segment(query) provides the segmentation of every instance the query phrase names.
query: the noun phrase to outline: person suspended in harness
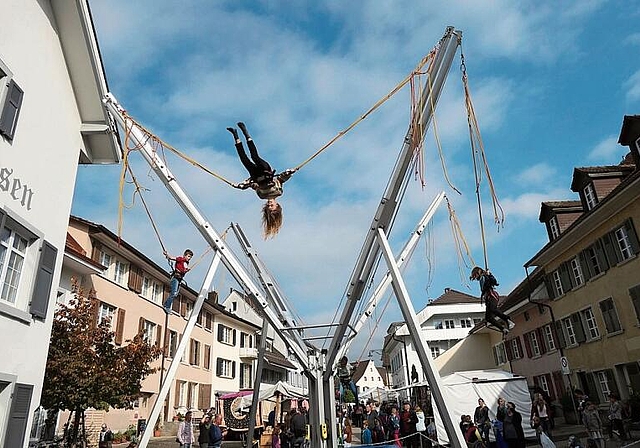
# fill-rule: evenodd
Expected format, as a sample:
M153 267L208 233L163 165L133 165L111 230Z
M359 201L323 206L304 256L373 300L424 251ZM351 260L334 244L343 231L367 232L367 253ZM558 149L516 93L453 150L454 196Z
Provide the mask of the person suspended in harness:
M499 329L502 333L507 334L509 330L515 327L515 323L504 313L498 309L499 296L495 288L499 285L495 277L490 272L475 265L471 272L470 280L478 280L480 284L481 295L480 297L481 303L484 302L486 307L485 318L486 322L491 324ZM495 317L500 318L504 323L504 327Z
M358 398L357 389L352 379L353 373L351 368L348 363L348 358L344 355L340 360L338 366L336 370L336 375L338 379L339 385L339 390L340 398L342 402L347 402L345 395L347 390L351 391L353 395L353 399L355 403L359 403Z
M163 251L164 256L170 261L174 261L174 264L170 281L170 293L164 304L165 313L170 314L172 309L172 304L178 294L180 283L183 281L184 277L189 270L188 266L189 262L193 256L193 252L189 249L185 249L183 256L172 256L167 253L167 251Z
M253 189L260 198L266 200L262 210L263 235L265 239L276 236L282 225L283 219L282 206L275 200L283 194L283 185L295 173L295 169L288 169L278 175L269 163L260 157L254 142L248 132L244 123L238 121L237 125L245 136L250 153L251 159L247 156L241 140L236 129L228 126L227 130L233 135L237 152L242 163L247 170L250 176L247 180L233 186L240 189Z

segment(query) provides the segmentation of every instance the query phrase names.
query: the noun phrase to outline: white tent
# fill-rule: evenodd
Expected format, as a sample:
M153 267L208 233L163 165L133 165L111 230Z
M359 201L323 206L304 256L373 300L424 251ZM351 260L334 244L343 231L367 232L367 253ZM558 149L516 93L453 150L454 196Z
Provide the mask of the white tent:
M265 385L261 385L259 396L259 401L267 400L273 397L279 393L282 399L301 399L308 398L308 394L304 393L304 389L289 385L281 381L278 382L278 383L264 387ZM243 404L244 407L249 408L253 400L253 395L248 395L244 397Z
M469 415L473 416L475 409L478 405L478 398L482 398L489 409L489 415L492 421L496 419L497 400L500 396L508 402L513 402L518 412L522 415L522 424L526 438L535 438L535 431L529 426L529 418L531 407L531 400L526 378L501 370L493 369L458 372L442 377L443 391L447 401L446 406L453 411L454 422L459 422L462 415ZM434 402L434 415L439 443L449 443L447 434Z
M370 398L378 402L391 401L395 401L399 395L396 390L391 390L379 387L375 387L359 393L358 397L360 401L366 401Z

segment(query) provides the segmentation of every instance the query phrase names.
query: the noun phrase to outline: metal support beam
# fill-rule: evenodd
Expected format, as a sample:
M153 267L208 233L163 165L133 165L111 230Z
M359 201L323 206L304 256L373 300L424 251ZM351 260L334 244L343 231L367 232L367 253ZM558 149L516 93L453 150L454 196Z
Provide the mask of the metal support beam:
M153 433L155 425L158 419L166 398L169 392L182 358L190 341L190 336L194 328L203 305L208 295L208 292L221 259L220 252L216 252L203 282L200 292L192 310L181 339L159 392L148 419L148 422L140 441L139 448L146 448L149 441Z
M264 363L264 357L267 345L267 332L269 327L267 319L263 319L262 330L259 349L253 388L253 398L250 409L249 420L249 425L247 437L247 448L253 448L253 437L256 421L257 409L259 400L256 398L260 396L260 387L262 374Z
M414 346L422 365L430 386L432 394L445 427L451 444L453 448L466 448L466 443L451 411L452 407L447 406L445 393L438 370L434 366L428 344L422 338L422 331L403 279L397 265L383 229L377 229L378 240L391 275L393 288Z

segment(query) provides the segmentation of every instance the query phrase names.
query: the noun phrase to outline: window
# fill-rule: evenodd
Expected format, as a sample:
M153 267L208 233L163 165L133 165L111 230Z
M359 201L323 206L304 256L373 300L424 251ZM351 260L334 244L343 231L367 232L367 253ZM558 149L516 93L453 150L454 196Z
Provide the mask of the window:
M557 218L558 217L554 216L549 220L549 228L551 236L552 239L556 239L559 235L560 233Z
M535 378L535 382L547 395L551 394L550 390L550 386L546 375L541 375Z
M101 250L100 255L100 260L99 258L100 264L108 268L112 265L111 264L112 256L109 254Z
M507 362L507 358L504 344L505 343L501 342L500 343L494 346L493 347L494 360L497 366L505 363Z
M143 326L143 338L147 343L152 344L156 341L155 340L156 324L153 323L145 320Z
M0 134L4 135L9 140L13 140L17 124L19 114L24 94L23 90L19 86L12 78L12 74L4 64L0 60Z
M179 407L185 406L186 402L187 382L183 381L178 381L177 389L176 406Z
M528 337L532 356L536 357L541 355L541 352L540 343L538 339L538 336L536 331L531 331L533 332L528 333L526 337Z
M562 319L562 324L564 328L565 331L567 344L568 346L577 345L577 341L575 333L572 322L570 318L566 318Z
M199 384L197 383L188 383L188 404L187 408L192 409L197 408L198 402L198 396Z
M455 321L451 319L448 319L444 321L446 330L447 329L451 329L455 328Z
M610 392L610 387L609 383L608 376L605 371L597 371L599 372L595 372L596 379L598 383L600 391L601 392L603 397L608 397L608 396Z
M145 298L150 300L155 303L160 304L162 301L163 289L163 285L147 276L144 276L143 278L141 295Z
M225 344L235 346L236 342L236 330L226 326L222 324L218 324L218 341Z
M443 329L443 325L442 321L438 320L439 321L434 321L434 329Z
M169 331L168 350L168 357L173 358L175 355L177 349L178 343L178 335L176 331L171 330Z
M252 335L249 334L241 331L240 336L241 334L240 341L240 348L253 348L253 339Z
M592 210L597 204L597 200L594 188L592 183L589 183L584 187L583 191L587 208L587 210Z
M599 338L600 336L595 317L592 311L591 306L590 308L585 309L580 312L586 328L586 333L588 340L593 340Z
M440 354L440 347L436 346L432 346L431 348L430 346L431 352L431 354L433 359L437 358Z
M191 342L190 351L190 364L193 365L199 366L200 362L200 342L196 340L192 339L191 338L190 344Z
M107 268L107 270L104 274L106 277L122 286L127 287L128 278L129 264L115 255L111 253L101 250L99 260L101 264Z
M547 351L555 350L556 346L553 334L553 329L551 325L552 324L548 324L543 327L544 341L547 348Z
M252 364L240 363L240 389L248 389L252 388Z
M579 261L577 257L571 258L570 264L573 281L575 286L581 286L584 282L584 278L582 272L582 268Z
M108 320L110 324L110 328L113 328L114 318L116 308L112 306L105 303L101 302L99 307L98 314L98 324L101 324L103 321Z
M521 351L521 347L519 343L518 339L517 337L508 342L509 343L511 348L512 358L513 359L520 359L523 357L523 353Z
M462 319L460 320L461 328L472 328L472 323L471 319L467 319Z
M0 280L2 285L2 289L0 295L0 299L15 305L18 295L23 268L29 245L28 239L11 228L4 226L0 231Z
M626 227L623 226L615 230L614 234L616 239L622 260L626 260L630 258L634 255L629 235L627 231Z
M217 365L216 374L218 377L229 378L235 378L235 362L233 361L221 358L217 358Z
M552 274L553 279L553 283L555 295L557 297L562 296L564 293L564 289L562 283L560 272L559 270L555 270Z
M120 260L116 260L114 268L114 275L113 279L119 284L125 286L127 285L128 264Z
M629 289L629 294L631 298L634 308L638 322L640 322L640 284Z
M586 257L592 276L595 276L603 272L603 269L598 256L598 252L596 250L595 246L591 246L585 250Z
M612 297L604 300L599 303L606 329L608 334L615 333L621 331L621 326L614 303Z

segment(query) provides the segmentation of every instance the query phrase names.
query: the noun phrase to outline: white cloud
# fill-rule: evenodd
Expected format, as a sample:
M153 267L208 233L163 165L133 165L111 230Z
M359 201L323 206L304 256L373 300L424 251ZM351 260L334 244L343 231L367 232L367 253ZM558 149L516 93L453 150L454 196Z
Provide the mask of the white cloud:
M588 160L598 164L607 165L613 165L619 163L627 152L627 148L622 146L617 143L617 137L612 135L607 137L595 145L595 147L588 153Z
M626 94L628 101L636 101L640 100L640 69L634 73L625 81L624 86L627 91Z
M632 33L625 38L624 41L627 44L636 46L640 45L640 33Z
M516 182L522 183L526 186L538 186L543 185L548 181L556 178L557 173L557 169L545 162L541 162L525 169L525 170L517 174L515 177Z

